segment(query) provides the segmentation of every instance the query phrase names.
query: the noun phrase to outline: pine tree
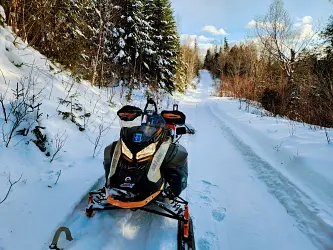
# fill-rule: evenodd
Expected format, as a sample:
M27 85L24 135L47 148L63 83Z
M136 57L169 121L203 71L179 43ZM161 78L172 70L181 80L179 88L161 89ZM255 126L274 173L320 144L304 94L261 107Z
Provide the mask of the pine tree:
M194 48L195 54L195 72L196 76L199 76L200 72L199 72L201 67L200 64L199 51L197 41L197 39L195 39L195 44Z
M184 93L187 87L187 83L186 68L186 64L184 61L183 55L181 54L178 58L177 67L176 80L176 85L177 89L180 93Z
M174 79L176 75L177 71L177 67L178 57L180 49L180 43L175 21L172 10L170 0L154 0L155 15L156 21L152 24L153 32L154 32L152 37L156 51L156 54L152 63L151 68L154 73L155 85L160 87L169 91L173 91L175 88L174 83Z
M209 49L208 49L205 57L204 64L204 68L208 70L211 70L211 66L212 58L211 50Z
M326 51L328 55L333 57L333 16L331 16L328 24L322 33L322 35L325 40L327 44L327 48Z
M145 12L146 2L142 0L126 0L121 3L120 21L113 30L113 36L114 36L112 56L115 66L121 70L117 72L119 77L124 79L128 87L132 87L139 84L141 81L149 79L148 73L150 69L149 65L151 60L151 55L154 51L151 49L152 43L150 33L152 33L150 24L146 21Z
M155 13L156 9L156 6L153 0L142 0L144 8L143 9L143 15L144 17L143 22L144 34L143 32L142 43L141 56L142 61L141 66L142 64L142 70L143 80L149 85L153 81L154 75L152 74L153 64L155 63L156 51L156 46L153 40L153 36L155 33L154 25L156 21Z
M224 52L227 53L229 52L230 48L229 49L229 44L227 39L225 36L224 41Z

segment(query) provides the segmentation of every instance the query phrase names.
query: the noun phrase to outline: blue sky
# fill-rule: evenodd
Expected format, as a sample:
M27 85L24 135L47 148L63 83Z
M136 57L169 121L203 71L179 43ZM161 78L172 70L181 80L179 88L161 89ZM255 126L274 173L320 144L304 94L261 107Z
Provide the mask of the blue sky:
M246 27L255 17L266 13L269 6L272 2L271 0L254 0L250 1L246 0L171 0L180 33L183 34L183 38L190 34L193 39L195 34L203 51L213 41L220 41L226 36L229 41L239 41L245 38L250 29ZM289 12L295 23L302 23L303 18L308 17L303 20L312 20L312 22L305 22L307 29L326 23L330 15L333 15L333 4L327 0L284 0L285 7Z

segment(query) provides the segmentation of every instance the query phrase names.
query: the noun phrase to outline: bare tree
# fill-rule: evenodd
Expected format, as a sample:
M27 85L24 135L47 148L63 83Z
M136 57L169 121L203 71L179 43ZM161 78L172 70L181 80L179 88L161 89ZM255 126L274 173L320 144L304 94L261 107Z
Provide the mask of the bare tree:
M5 123L9 122L8 121L6 110L4 103L5 95L1 94L0 95L0 102L1 104L4 117Z
M269 55L280 63L280 67L284 72L286 76L286 84L291 85L294 79L293 75L294 69L294 65L299 54L313 41L313 37L316 35L314 31L307 34L303 32L299 29L295 29L295 26L289 14L285 8L282 0L274 0L274 2L270 5L268 13L266 15L258 17L255 22L255 31L258 38L264 49Z
M13 182L12 183L10 172L8 178L8 179L10 186L8 190L6 195L5 196L1 202L0 200L0 204L2 204L8 197L10 193L10 192L14 185L18 183L21 179L23 174L21 174L20 178L17 180Z
M102 147L100 144L100 141L102 137L106 136L110 129L113 122L109 125L105 126L105 124L102 117L102 122L98 125L97 130L97 137L96 135L95 139L91 139L87 134L87 138L94 146L93 153L93 157L94 157L100 154Z
M53 139L54 145L54 151L50 161L52 163L56 156L64 146L66 141L68 137L68 134L67 136L66 132L65 130L62 134L58 132L54 137Z

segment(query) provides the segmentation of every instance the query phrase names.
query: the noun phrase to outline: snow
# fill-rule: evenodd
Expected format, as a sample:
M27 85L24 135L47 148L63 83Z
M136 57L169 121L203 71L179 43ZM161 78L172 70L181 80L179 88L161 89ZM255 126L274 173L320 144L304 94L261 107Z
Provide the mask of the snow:
M85 38L86 38L84 34L78 29L76 29L75 32L79 35Z
M240 110L237 101L211 96L213 82L207 71L202 71L199 85L184 96L176 93L175 98L187 116L187 122L193 125L197 131L195 135L184 136L181 142L189 151L189 184L182 196L189 201L190 212L194 222L197 249L277 249L331 249L333 245L332 238L332 228L327 219L332 219L331 215L327 213L322 217L324 208L307 193L275 164L273 160L281 157L277 151L275 158L269 153L271 140L267 137L264 141L259 135L265 134L262 129L257 133L251 130L252 122L263 120L263 117ZM83 198L73 211L64 220L63 224L71 229L75 242L61 242L66 249L111 249L176 249L177 225L175 221L140 211L116 211L99 213L89 220L82 213L87 200ZM255 144L247 139L249 138L262 144L262 151L267 150L268 157L262 157ZM265 117L266 129L270 128L275 118ZM332 158L326 157L328 166L332 166ZM102 181L98 181L95 187L102 185ZM331 147L323 142L322 147Z
M211 76L204 70L201 75L200 84L197 89L192 90L192 94L184 97L180 107L188 117L188 122L196 127L197 135L186 140L187 147L189 151L190 178L191 182L186 194L188 199L196 227L197 242L201 249L282 249L329 249L333 247L333 226L332 222L333 208L331 186L333 182L326 176L332 176L333 159L328 152L332 150L332 145L327 144L323 131L312 131L300 124L296 125L296 133L293 137L288 134L291 122L281 118L278 122L272 117L263 117L240 110L238 100L231 100L227 98L218 98L209 95L213 90ZM287 141L277 151L273 148L283 140ZM318 168L319 164L324 175L318 175ZM298 148L299 155L294 154ZM212 219L207 223L207 217Z
M2 17L2 20L6 20L6 15L3 7L0 5L0 21Z
M45 127L44 133L48 139L47 151L54 152L55 141L51 139L58 133L67 135L67 140L54 161L50 164L50 158L40 151L31 140L35 138L31 130L26 137L20 136L14 136L7 149L2 139L2 130L6 135L11 123L5 124L2 108L0 108L0 202L3 200L10 186L8 179L9 174L12 182L19 179L22 173L22 179L14 185L7 199L0 206L0 250L25 249L41 249L49 244L49 238L73 210L82 197L86 198L86 194L97 180L103 175L102 154L92 157L94 145L89 141L94 141L98 135L98 129L101 124L109 128L97 147L97 152L116 139L119 133L118 120L115 120L117 110L122 106L127 104L125 96L119 96L121 86L116 89L101 90L97 87L91 87L90 83L84 81L78 82L70 77L70 73L61 69L17 37L15 45L13 43L15 39L9 28L0 27L0 94L5 96L4 101L5 106L8 112L9 101L13 100L12 89L16 89L16 85L23 77L27 80L32 78L34 82L33 94L42 90L42 104L40 113L44 113L38 125ZM85 119L87 126L85 132L80 132L77 126L68 119L64 120L58 115L57 108L63 112L70 111L70 105L60 104L58 98L65 99L81 106L83 110L73 112L76 116L76 121L83 126L84 119L79 117L85 113L90 113L91 117ZM141 90L133 92L134 103L141 104L146 99ZM32 129L36 125L30 117L24 124L31 123ZM18 67L13 64L24 63ZM110 96L111 91L117 94ZM61 169L61 174L56 184L59 175Z
M148 50L146 47L145 51L147 55L152 55L156 53L156 52L149 48Z
M119 41L119 46L122 48L124 48L126 44L126 43L123 38L120 38Z
M148 69L149 70L150 69L148 65L146 64L148 63L143 62L145 63L143 63L147 70Z
M121 50L117 56L117 58L122 58L126 56L125 52L122 50Z
M174 100L167 99L160 106L166 107L168 103L179 102L179 109L186 114L188 123L196 129L196 135L185 135L180 141L189 151L189 175L188 186L181 196L189 201L190 212L194 222L197 249L248 249L261 250L300 249L305 250L333 248L333 198L332 145L327 143L324 130L310 130L308 125L294 123L286 119L262 116L262 110L250 106L250 113L238 108L240 101L212 96L213 81L207 71L202 71L200 83L185 95L174 93ZM13 182L22 175L22 179L14 186L6 201L0 205L0 250L25 249L47 249L55 231L60 226L66 226L71 230L74 242L66 242L63 238L58 246L67 250L106 249L176 249L177 222L141 211L116 211L99 213L89 220L84 214L88 191L103 186L102 153L93 158L93 146L91 142L95 140L100 125L109 126L96 151L100 150L120 136L116 111L128 102L117 94L111 97L106 90L91 87L90 83L83 81L79 83L70 77L70 73L62 70L19 39L13 46L14 37L9 28L0 28L0 69L6 81L0 76L0 93L5 95L5 108L9 107L9 101L13 99L11 90L23 76L35 80L34 91L42 90L42 116L38 125L45 127L44 133L49 139L48 149L52 154L55 142L50 139L58 133L66 133L67 139L56 160L52 162L30 140L34 136L29 132L27 137L15 136L7 149L0 140L0 202L9 188L8 174ZM70 111L70 105L60 104L58 98L66 99L82 107L82 111L74 111L78 123L87 125L85 131L80 132L76 125L58 115L57 110ZM145 103L144 90L134 91L132 105L143 107ZM2 110L0 108L0 128L7 129L9 125L4 122ZM85 113L92 113L88 120L78 117ZM121 85L111 91L119 94ZM15 66L13 62L22 62L21 67ZM328 128L328 134L333 138L333 131ZM35 124L30 117L27 122Z

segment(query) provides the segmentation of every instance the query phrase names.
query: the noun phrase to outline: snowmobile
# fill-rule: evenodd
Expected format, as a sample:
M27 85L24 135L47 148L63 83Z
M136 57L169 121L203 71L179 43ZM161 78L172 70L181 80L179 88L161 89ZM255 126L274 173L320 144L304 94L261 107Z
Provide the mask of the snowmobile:
M186 117L184 113L178 110L178 105L174 105L171 111L166 110L159 113L154 99L148 98L147 103L143 111L138 107L127 105L121 108L117 113L121 123L120 139L105 148L104 153L105 187L89 193L86 215L91 218L95 212L118 209L129 209L133 211L140 210L178 220L178 250L195 250L195 244L192 220L189 213L188 202L179 196L187 186L188 171L187 150L178 142L182 135L195 133L194 129L188 127L185 123Z

